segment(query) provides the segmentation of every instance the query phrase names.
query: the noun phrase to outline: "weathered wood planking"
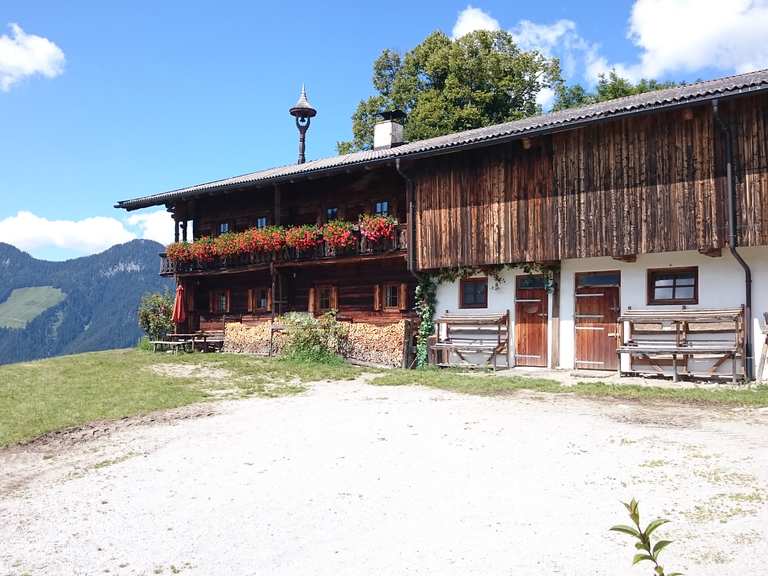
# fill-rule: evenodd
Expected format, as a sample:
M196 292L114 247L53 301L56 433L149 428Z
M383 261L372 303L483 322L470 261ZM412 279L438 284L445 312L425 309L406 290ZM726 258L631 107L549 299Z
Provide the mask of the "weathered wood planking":
M420 269L536 261L541 262L580 257L615 256L686 250L708 250L722 247L727 239L727 219L721 135L716 131L710 106L695 107L692 118L686 120L680 110L639 116L563 132L536 140L527 151L518 142L452 155L422 163L415 181L417 209L417 262ZM735 169L740 206L739 233L742 245L768 245L768 97L739 98L722 104L722 114L732 126L736 161Z

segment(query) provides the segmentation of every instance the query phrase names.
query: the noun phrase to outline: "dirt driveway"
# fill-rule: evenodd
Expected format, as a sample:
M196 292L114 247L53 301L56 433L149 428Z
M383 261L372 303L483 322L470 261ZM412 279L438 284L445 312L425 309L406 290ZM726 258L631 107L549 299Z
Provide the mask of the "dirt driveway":
M98 434L99 426L81 431L75 443L64 437L0 454L0 575L76 574L321 575L647 575L651 570L628 566L632 551L629 540L606 529L626 519L620 501L636 496L646 517L661 515L673 521L658 531L676 542L665 551L668 567L693 575L764 574L768 547L768 411L642 405L523 393L505 397L474 397L415 387L386 388L350 382L317 384L303 395L273 399L255 399L204 406L214 415L138 423L127 421L108 434Z

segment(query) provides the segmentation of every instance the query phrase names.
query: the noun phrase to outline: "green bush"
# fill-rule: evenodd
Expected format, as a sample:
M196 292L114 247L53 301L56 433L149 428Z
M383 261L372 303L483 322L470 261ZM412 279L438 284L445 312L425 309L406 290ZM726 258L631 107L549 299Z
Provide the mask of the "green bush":
M172 320L174 301L174 296L169 292L163 293L149 293L144 295L139 305L138 314L138 324L146 334L150 340L162 340L175 329Z
M152 350L152 346L150 343L150 339L146 336L142 336L138 341L136 346L138 350L147 351L148 351Z
M336 319L335 312L329 312L317 318L305 313L289 313L282 317L281 321L284 327L286 338L282 353L283 357L293 360L308 362L337 363L347 354L349 344L348 331L346 327Z

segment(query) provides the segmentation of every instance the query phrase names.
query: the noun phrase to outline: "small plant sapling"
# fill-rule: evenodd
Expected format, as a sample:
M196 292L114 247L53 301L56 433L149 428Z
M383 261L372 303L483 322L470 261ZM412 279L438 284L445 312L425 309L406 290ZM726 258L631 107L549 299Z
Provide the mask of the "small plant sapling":
M635 547L638 551L633 558L633 565L646 561L654 564L654 576L684 576L678 572L666 573L658 561L659 555L673 541L665 540L659 540L653 543L651 536L655 530L670 521L663 519L656 519L649 523L645 529L641 529L640 521L639 504L634 498L628 503L623 503L629 513L633 526L625 525L615 525L609 530L626 534L636 539Z

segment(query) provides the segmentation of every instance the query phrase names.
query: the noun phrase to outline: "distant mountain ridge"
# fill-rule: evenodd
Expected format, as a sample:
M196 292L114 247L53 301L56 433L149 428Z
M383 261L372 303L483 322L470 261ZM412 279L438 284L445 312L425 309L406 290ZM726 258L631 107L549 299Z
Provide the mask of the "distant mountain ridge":
M159 254L163 248L161 244L147 240L135 240L125 244L117 245L99 254L61 262L38 260L8 244L0 243L0 309L16 305L25 305L26 318L34 316L23 328L10 328L10 323L4 327L0 318L0 364L67 354L132 346L142 336L137 321L137 306L144 293L173 289L173 281L159 277ZM33 309L45 292L44 287L49 287L52 294L64 293L64 298L48 298L39 304L40 314Z

